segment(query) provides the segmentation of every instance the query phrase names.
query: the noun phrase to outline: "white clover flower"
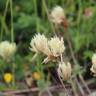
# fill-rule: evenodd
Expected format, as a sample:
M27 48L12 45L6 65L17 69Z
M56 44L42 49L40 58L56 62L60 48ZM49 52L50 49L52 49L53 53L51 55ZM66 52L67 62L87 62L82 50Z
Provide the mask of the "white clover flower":
M4 60L8 60L13 56L16 51L16 44L15 43L11 43L7 41L2 41L0 44L0 55Z
M48 43L51 53L54 57L60 56L65 50L65 48L63 38L59 39L58 37L52 37L54 38L50 38L52 39L48 41Z
M96 52L94 55L93 53L92 60L92 64L96 64Z
M61 24L63 20L65 17L63 8L59 6L57 6L54 8L53 9L50 15L50 19L53 23L60 24Z
M70 62L64 63L66 62L60 62L57 70L58 70L58 75L63 79L66 81L67 80L70 78L72 70Z
M90 70L94 75L95 77L96 75L96 64L93 64L90 69Z
M95 77L96 75L96 54L93 54L92 59L92 67L90 69L94 74Z
M41 52L47 55L50 54L50 51L48 47L48 40L47 39L44 35L38 34L33 38L32 39L30 45L31 45L31 49L30 47L31 51L37 52L35 53L40 53Z

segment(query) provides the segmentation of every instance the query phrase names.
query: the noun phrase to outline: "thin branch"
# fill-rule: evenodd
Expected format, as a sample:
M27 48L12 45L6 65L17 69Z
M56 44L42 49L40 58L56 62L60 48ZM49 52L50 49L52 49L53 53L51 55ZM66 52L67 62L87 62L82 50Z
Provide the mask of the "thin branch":
M68 92L61 78L58 73L57 71L57 74L62 85L64 89L64 91L65 91L67 96L69 96Z
M76 77L75 80L77 84L81 94L83 95L81 96L86 96L84 90L83 90L81 85L78 81Z
M86 89L89 94L91 94L91 91L84 80L81 74L79 74L79 78L80 78L82 83Z
M76 85L72 79L70 79L71 87L72 85L72 90L74 94L74 96L78 96L78 94L77 90Z

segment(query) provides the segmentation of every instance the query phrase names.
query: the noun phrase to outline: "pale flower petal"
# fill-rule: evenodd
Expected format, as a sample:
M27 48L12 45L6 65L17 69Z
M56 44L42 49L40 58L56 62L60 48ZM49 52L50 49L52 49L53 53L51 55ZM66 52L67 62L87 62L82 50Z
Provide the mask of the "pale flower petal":
M47 55L50 54L50 51L48 47L48 40L47 39L44 35L38 34L35 36L34 35L34 39L33 37L30 44L31 48L30 47L31 51L33 51L37 53L40 53L41 52Z
M52 40L49 40L48 44L53 56L56 57L61 55L65 50L65 48L63 38L59 39L58 37L54 37L52 38L50 39Z

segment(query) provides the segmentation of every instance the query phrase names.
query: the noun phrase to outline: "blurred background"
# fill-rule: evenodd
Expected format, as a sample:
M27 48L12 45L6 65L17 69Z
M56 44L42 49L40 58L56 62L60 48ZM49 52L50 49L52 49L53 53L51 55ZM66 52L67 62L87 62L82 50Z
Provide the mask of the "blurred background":
M80 66L83 66L87 71L84 75L86 80L86 78L91 78L90 74L91 58L93 53L96 52L96 1L94 0L11 0L0 0L0 41L7 40L11 41L13 37L13 39L16 43L18 47L18 50L16 56L16 61L18 66L16 70L18 70L16 74L17 74L17 78L19 78L18 74L22 74L20 76L20 78L22 78L23 70L24 72L23 67L28 63L30 63L30 59L32 55L33 56L30 52L29 48L31 39L36 33L43 33L48 37L53 36L52 27L48 18L48 12L50 15L50 13L53 8L54 7L58 5L62 7L66 16L68 23L68 31L70 34L72 45L76 58L78 61ZM3 65L1 61L0 62L1 62L0 66L2 66L4 67L0 67L10 71L9 69L6 69ZM63 33L62 28L60 28L61 32L61 34ZM13 36L11 32L11 31L13 30ZM70 55L70 53L67 54ZM65 43L66 45L66 40Z

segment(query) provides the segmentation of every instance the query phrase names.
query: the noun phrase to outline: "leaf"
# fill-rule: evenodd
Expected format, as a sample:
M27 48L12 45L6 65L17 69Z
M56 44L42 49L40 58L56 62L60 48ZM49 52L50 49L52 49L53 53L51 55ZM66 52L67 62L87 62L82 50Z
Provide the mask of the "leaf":
M73 74L76 75L83 71L81 66L79 64L75 64L77 65L74 65Z
M93 54L93 51L87 50L84 52L84 58L86 59L87 58L91 58Z
M38 81L37 80L37 84L40 89L44 89L46 84L44 80L45 79L42 79Z

